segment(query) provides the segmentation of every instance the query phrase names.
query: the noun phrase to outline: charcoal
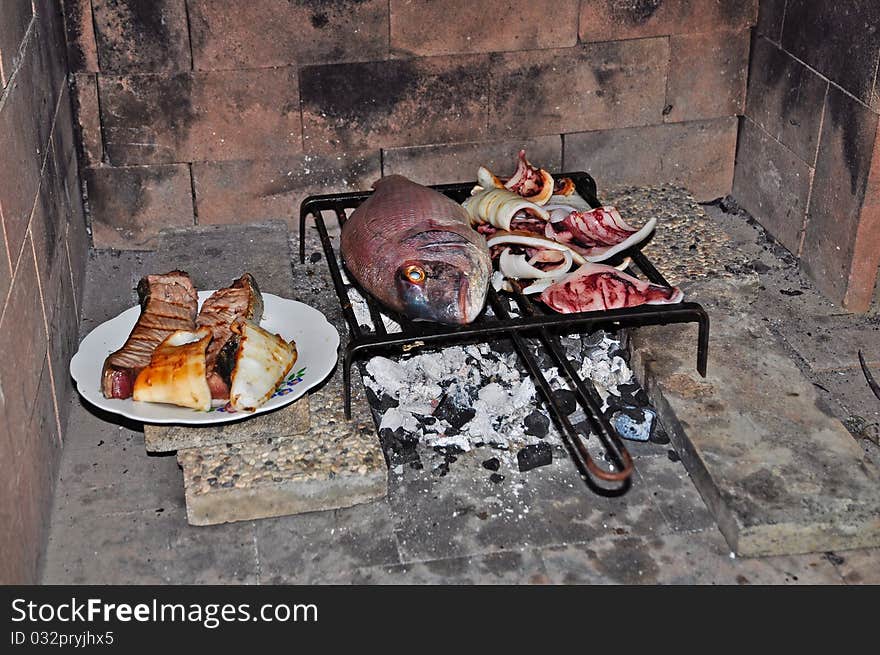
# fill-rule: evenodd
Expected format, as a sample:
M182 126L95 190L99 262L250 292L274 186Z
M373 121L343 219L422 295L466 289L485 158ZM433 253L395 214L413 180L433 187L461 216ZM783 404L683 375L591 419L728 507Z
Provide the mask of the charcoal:
M673 462L678 462L680 461L680 457L675 451L670 449L667 452L668 459Z
M517 454L518 466L521 473L541 466L545 466L552 463L552 448L547 442L541 442L540 443L523 447Z
M657 422L652 433L650 437L650 442L661 445L665 445L670 443L669 437L661 423Z
M368 386L365 386L365 390L367 395L369 404L373 409L383 413L390 408L399 406L399 402L387 394L383 393L379 398L374 390Z
M456 454L460 454L464 452L462 449L454 445L450 444L445 446L435 446L433 449L436 453L442 456L447 465L456 462L457 460Z
M834 565L839 566L845 563L845 558L838 555L832 551L828 551L824 553L824 558Z
M489 478L492 483L497 484L503 481L504 480L504 476L500 474L496 473L493 473Z
M393 430L388 428L382 428L379 432L379 436L383 443L389 444L414 445L418 442L418 436L405 430L401 427L400 427Z
M525 418L524 423L525 433L534 436L541 438L545 438L548 433L550 423L550 419L540 410L536 409Z
M739 206L735 199L732 196L728 195L724 197L717 200L718 206L726 213L738 213L740 210Z
M644 406L649 404L647 396L641 386L634 382L619 384L617 390L620 395L621 402L634 406Z
M494 471L498 471L500 467L500 459L493 457L482 462L482 466L488 470Z
M603 330L599 330L583 336L583 343L585 347L590 348L599 347L603 342L608 333Z
M502 354L511 354L515 352L513 341L509 339L501 339L491 344L492 350L497 353Z
M476 411L472 408L466 407L462 407L456 404L452 396L444 395L440 402L435 409L432 416L439 420L446 420L454 429L458 430L476 416Z
M571 390L563 389L558 389L553 395L563 414L563 415L567 416L572 413L577 409L577 403L575 394Z

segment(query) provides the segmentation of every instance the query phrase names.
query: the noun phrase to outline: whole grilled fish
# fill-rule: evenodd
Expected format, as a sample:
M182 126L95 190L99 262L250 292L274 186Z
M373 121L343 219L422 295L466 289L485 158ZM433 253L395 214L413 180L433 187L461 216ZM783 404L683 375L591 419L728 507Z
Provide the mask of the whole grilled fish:
M341 232L341 252L347 268L364 289L390 308L410 318L450 324L465 324L474 320L485 304L492 268L490 256L484 237L471 228L466 211L456 202L444 195L399 175L393 175L374 182L375 192L359 206L345 223Z

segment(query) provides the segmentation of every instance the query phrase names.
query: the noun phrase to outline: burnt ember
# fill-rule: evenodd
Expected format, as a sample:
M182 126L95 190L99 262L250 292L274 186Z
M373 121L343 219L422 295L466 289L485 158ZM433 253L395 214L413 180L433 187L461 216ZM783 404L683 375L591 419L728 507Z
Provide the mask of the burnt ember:
M372 357L362 368L369 401L393 472L402 477L405 467L397 465L422 460L435 479L446 477L459 458L450 453L473 453L479 468L489 475L490 482L498 483L513 473L524 474L568 456L559 433L525 368L510 349L491 344L446 347L401 358ZM590 381L603 401L603 413L612 424L622 412L629 419L625 429L617 428L622 437L645 442L655 426L655 413L647 404L647 396L632 376L620 341L612 334L601 331L588 335L573 335L560 339L568 357L579 364L578 371L582 379ZM538 341L527 340L541 363L542 371L552 388L555 401L583 434L589 434L592 426L562 374L542 354ZM597 458L606 455L593 439ZM488 448L495 452L490 458L483 454Z
M540 410L536 409L527 416L524 421L524 427L526 434L542 438L546 437L548 433L550 425L550 419L545 413Z
M498 458L493 457L489 459L482 462L482 466L488 470L493 471L498 471L500 467L500 462Z
M545 466L552 463L552 450L549 444L545 442L523 447L517 454L518 467L521 473L541 466Z

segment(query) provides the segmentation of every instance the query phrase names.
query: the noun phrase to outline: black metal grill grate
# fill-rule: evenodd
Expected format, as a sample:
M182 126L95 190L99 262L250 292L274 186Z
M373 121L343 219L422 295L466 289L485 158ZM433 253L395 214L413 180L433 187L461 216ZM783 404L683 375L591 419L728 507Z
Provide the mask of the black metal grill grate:
M627 489L633 468L632 458L618 435L601 411L602 402L592 384L583 382L559 341L559 334L588 333L600 328L613 329L677 323L697 323L699 328L697 348L697 370L705 378L708 355L709 317L698 303L685 302L674 305L646 305L630 308L569 314L558 314L531 300L515 284L512 298L521 316L511 317L511 298L497 293L490 286L487 305L493 313L485 311L472 323L463 327L412 321L383 307L349 276L350 284L343 279L334 248L323 218L323 212L332 211L341 225L346 221L346 210L355 208L373 192L354 192L309 197L302 202L300 210L300 262L305 263L305 229L307 217L312 216L320 238L329 270L349 331L343 359L345 413L350 419L351 367L355 360L374 354L400 354L427 347L438 347L464 342L485 342L506 338L512 340L515 350L541 393L549 412L582 476L593 490L603 494L621 493ZM564 376L610 459L612 466L599 466L584 445L587 435L581 435L556 402L539 364L525 342L525 337L536 337ZM639 249L641 244L617 255L617 261L629 256L642 275L655 284L671 286ZM554 177L569 177L574 181L578 192L594 208L602 205L597 199L595 181L585 172L559 174ZM365 331L357 320L348 295L348 287L355 287L366 301L374 327L374 331ZM475 182L431 186L459 203L467 198ZM380 313L391 317L402 326L400 332L388 333ZM630 267L629 274L639 275Z

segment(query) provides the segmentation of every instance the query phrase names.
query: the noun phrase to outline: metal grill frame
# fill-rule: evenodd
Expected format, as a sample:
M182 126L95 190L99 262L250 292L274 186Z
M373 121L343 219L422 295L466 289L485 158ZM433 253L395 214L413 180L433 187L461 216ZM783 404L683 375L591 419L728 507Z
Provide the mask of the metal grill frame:
M345 417L351 418L351 366L357 360L377 354L406 354L422 348L440 347L465 342L474 343L506 338L511 340L515 350L534 381L582 477L592 490L603 495L618 495L628 490L633 466L632 459L621 439L601 411L602 402L592 384L582 381L559 341L559 334L587 334L599 329L617 329L680 323L698 324L697 371L705 378L707 370L709 333L709 316L700 304L686 301L672 305L645 305L629 308L568 314L558 314L529 299L515 283L512 297L521 316L510 317L511 297L497 293L490 285L487 303L495 316L487 316L486 310L470 325L454 326L412 321L384 307L348 275L349 284L343 280L335 251L323 218L323 212L332 211L341 226L346 222L346 209L356 209L373 191L309 196L301 203L299 222L299 255L301 264L305 264L305 233L307 217L312 216L319 235L330 274L349 332L343 359ZM596 463L584 445L585 436L581 436L557 403L538 362L525 341L525 337L536 337L563 375L609 456L612 467L603 467ZM630 257L642 275L655 284L671 286L641 250L644 242L616 255L614 261ZM585 171L553 175L557 179L566 177L573 180L579 194L593 207L600 207L594 179ZM375 330L367 333L357 321L348 294L348 287L354 287L366 301ZM475 182L430 186L460 203L468 197ZM400 324L401 332L388 334L380 313L386 314ZM638 277L638 273L630 267L627 272Z

